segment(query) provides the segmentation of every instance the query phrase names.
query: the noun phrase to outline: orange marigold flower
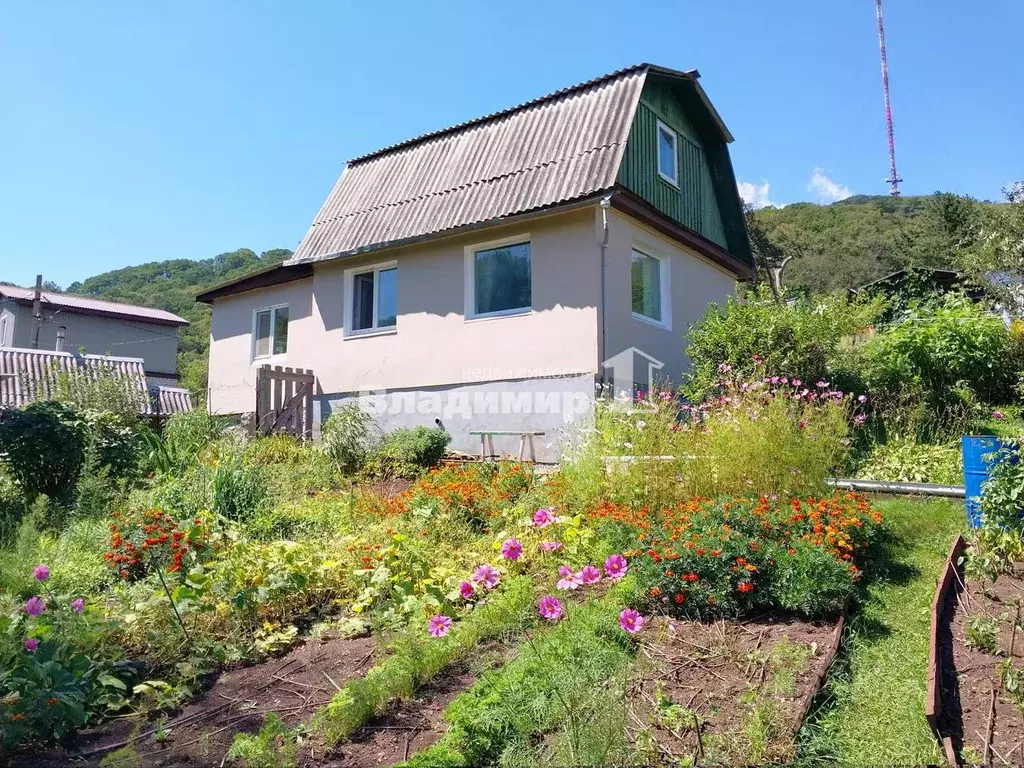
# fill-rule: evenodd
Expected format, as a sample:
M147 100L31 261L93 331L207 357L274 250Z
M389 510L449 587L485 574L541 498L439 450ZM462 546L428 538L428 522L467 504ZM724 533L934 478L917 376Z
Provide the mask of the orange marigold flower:
M744 581L737 586L737 590L742 593L748 593L753 591L754 587L752 583L748 581Z
M660 596L661 592L661 591L659 587L654 587L650 589L650 594L652 597L656 597Z
M680 592L675 595L673 599L676 604L682 604L686 601L686 596L684 593Z

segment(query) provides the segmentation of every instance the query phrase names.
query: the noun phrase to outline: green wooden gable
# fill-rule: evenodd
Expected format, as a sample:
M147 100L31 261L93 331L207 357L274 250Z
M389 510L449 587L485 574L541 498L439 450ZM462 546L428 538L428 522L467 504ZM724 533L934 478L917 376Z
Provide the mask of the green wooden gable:
M728 155L725 138L708 117L707 110L688 84L650 74L645 82L632 124L616 181L670 218L729 251L743 262L752 263L740 200ZM678 177L678 187L658 175L658 121L675 131Z

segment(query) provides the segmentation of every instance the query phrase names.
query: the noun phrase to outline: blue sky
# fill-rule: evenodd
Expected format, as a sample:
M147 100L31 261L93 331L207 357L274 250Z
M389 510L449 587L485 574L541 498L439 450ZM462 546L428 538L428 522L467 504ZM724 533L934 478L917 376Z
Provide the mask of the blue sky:
M499 109L639 61L701 71L703 84L737 139L731 149L737 175L748 193L773 202L826 201L851 193L885 194L887 161L874 9L871 0L588 2L296 2L251 0L106 2L5 3L0 9L0 278L28 285L37 271L63 285L109 269L168 258L204 258L236 248L295 248L347 159L383 145ZM1024 59L1019 54L1024 6L1019 0L987 0L969 5L951 0L888 0L886 19L898 161L905 195L947 190L997 200L1002 186L1024 176Z

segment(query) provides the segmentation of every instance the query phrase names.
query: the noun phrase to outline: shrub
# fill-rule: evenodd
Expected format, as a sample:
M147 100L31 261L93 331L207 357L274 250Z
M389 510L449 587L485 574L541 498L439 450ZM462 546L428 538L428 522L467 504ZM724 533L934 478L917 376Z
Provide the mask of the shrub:
M934 301L913 304L901 318L883 329L864 344L862 351L862 375L871 392L877 397L906 392L918 394L932 409L950 407L971 397L983 403L1011 402L1019 374L1019 362L1011 352L1010 335L1003 321L981 305L961 296L949 295Z
M378 475L407 477L417 475L423 469L428 469L438 465L444 456L452 436L443 429L418 426L414 428L400 428L387 435L371 458L372 467L371 471Z
M65 504L73 500L76 484L83 465L87 440L87 426L81 416L72 408L55 401L33 402L21 409L0 410L0 457L6 464L9 471L30 501L42 493Z
M162 438L151 431L143 431L143 438L148 450L148 462L150 470L166 473L183 470L191 464L207 446L220 437L224 430L224 421L213 416L203 409L171 415L164 427Z
M133 476L137 471L142 445L136 427L136 421L128 420L117 412L106 411L86 410L81 413L86 424L89 449L96 451L95 461L98 468L107 468L110 477L115 479Z
M773 300L765 287L742 299L730 297L722 307L713 303L699 321L688 332L686 350L691 366L685 393L695 401L700 402L715 389L720 367L724 365L743 376L753 376L759 367L769 375L794 377L811 382L830 377L829 361L842 349L844 340L870 325L881 308L881 302L857 303L838 298L815 300L799 298L782 305Z
M1021 455L1021 442L1016 440L1001 441L1000 450L1000 460L992 467L989 478L982 486L982 492L979 505L987 524L997 527L1013 528L1024 534L1024 462Z
M373 442L374 417L364 410L358 402L350 402L343 405L330 415L323 425L321 433L323 451L332 458L343 472L353 472L360 468L365 461Z
M53 398L78 410L112 413L120 422L133 426L138 422L145 408L148 395L141 388L138 381L118 374L112 365L99 361L95 368L76 368L69 370L55 370Z

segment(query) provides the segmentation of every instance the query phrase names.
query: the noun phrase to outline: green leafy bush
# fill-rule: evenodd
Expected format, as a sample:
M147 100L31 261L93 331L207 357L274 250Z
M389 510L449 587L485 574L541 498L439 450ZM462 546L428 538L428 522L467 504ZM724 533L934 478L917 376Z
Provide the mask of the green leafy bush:
M62 503L69 503L73 500L76 486L83 465L88 437L87 424L74 409L55 401L32 402L22 409L8 409L0 411L0 458L29 500L43 494Z
M372 415L363 409L359 402L351 402L343 405L333 412L324 423L321 432L323 451L332 458L343 472L353 472L359 469L364 463L373 443L374 420Z
M224 432L224 421L203 410L195 410L172 415L164 427L162 436L148 430L142 430L142 437L148 452L147 458L148 470L155 472L168 473L186 469L199 455L206 448Z
M685 393L697 403L716 390L721 366L728 366L736 374L747 377L757 374L792 377L811 382L831 376L830 360L843 349L844 341L871 324L881 308L880 302L857 303L841 298L831 298L816 300L800 298L784 304L775 302L764 287L742 299L730 297L724 305L712 304L701 318L688 332L686 350L691 366Z
M442 429L419 426L412 428L400 428L388 434L372 455L370 462L370 471L376 475L409 477L417 475L424 469L428 469L438 465L445 454L452 438L448 432Z
M991 470L989 478L982 486L982 493L979 503L986 524L998 527L1012 528L1024 534L1024 465L1021 442L1017 440L1003 440L998 451L1001 455Z
M1012 402L1020 371L1021 360L1011 352L1011 337L1003 321L980 304L961 296L949 295L935 301L913 304L904 315L865 342L861 351L861 374L876 400L907 392L919 395L931 409L947 408L965 400L965 392L970 393L967 397L983 403Z

